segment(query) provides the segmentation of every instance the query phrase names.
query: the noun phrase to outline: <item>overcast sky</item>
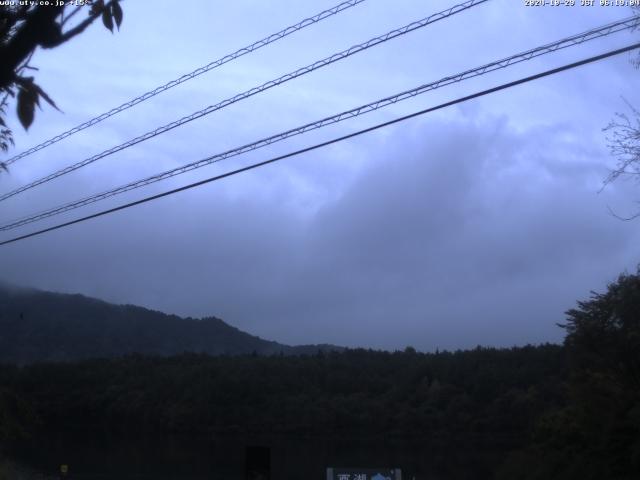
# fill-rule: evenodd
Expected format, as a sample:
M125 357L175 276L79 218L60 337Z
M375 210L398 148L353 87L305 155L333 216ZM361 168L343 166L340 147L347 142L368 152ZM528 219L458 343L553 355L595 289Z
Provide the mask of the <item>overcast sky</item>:
M608 207L623 216L636 212L640 186L628 181L616 182L598 193L615 160L609 156L604 128L617 112L629 111L623 99L639 106L638 73L630 63L631 54L623 55L439 111L323 149L134 208L0 248L1 276L4 281L55 291L78 293L192 317L215 316L251 334L289 344L324 343L391 349L412 345L422 350L562 341L563 312L639 263L640 221L623 222L610 215ZM526 7L523 0L494 0L211 114L0 204L2 222L85 196L252 141L633 14L627 7ZM65 113L45 106L27 134L11 119L16 131L15 154L153 88L335 4L337 0L193 1L186 3L162 0L151 2L125 2L122 30L113 34L97 23L66 46L34 55L35 78ZM9 175L0 176L0 190L4 192L319 59L450 6L451 1L367 0L362 4L188 82L134 108L13 164ZM420 96L409 101L138 190L57 218L2 234L3 239L155 193L338 136L489 87L638 41L639 33L624 32Z

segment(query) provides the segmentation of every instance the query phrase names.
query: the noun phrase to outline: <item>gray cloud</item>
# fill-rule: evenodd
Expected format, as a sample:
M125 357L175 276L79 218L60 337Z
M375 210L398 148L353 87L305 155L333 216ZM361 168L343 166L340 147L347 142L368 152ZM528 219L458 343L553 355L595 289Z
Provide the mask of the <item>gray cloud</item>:
M153 308L194 316L217 315L246 330L290 343L330 341L352 345L399 348L409 343L423 349L464 347L479 344L504 345L560 340L562 332L555 326L566 309L621 271L634 266L638 233L631 225L614 219L606 213L605 203L630 194L617 186L597 195L593 182L594 172L605 173L595 157L570 155L581 149L561 129L544 131L546 146L540 149L535 134L516 132L504 117L447 121L426 121L395 129L392 135L373 141L378 144L361 174L337 197L309 215L292 206L298 195L285 168L275 167L252 174L255 178L277 176L278 190L263 188L232 194L216 187L171 198L96 222L14 246L5 266L5 278L57 290L82 292L120 302L140 303Z
M625 214L640 193L632 183L617 183L597 194L611 160L601 130L615 111L625 108L620 95L637 102L633 70L625 56L492 96L228 180L0 249L3 280L59 291L84 293L120 303L133 303L183 315L215 315L250 333L288 343L326 342L387 348L452 348L561 340L562 312L639 262L637 223L622 223L607 213L607 204ZM507 0L498 1L257 97L128 150L2 205L2 219L11 218L114 186L499 58L630 14L626 9L528 9ZM319 2L236 3L211 11L208 1L199 8L149 11L143 4L127 5L124 29L115 35L94 27L81 42L35 56L41 82L67 113L44 110L28 135L16 132L19 146L35 143L249 42L335 3ZM278 45L209 74L16 164L10 176L0 177L4 191L331 53L449 5L408 2L371 2ZM508 80L628 42L628 35L563 52L421 97L393 108L148 188L143 193L157 192L345 133ZM93 209L138 198L138 191ZM190 25L173 36L165 34L180 25Z

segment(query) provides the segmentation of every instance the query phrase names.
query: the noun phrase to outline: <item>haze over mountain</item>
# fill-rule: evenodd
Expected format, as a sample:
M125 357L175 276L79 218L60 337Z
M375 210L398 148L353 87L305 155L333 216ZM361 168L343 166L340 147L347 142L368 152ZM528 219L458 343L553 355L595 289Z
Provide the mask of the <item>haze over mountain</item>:
M342 349L331 345L288 346L245 333L217 318L210 317L199 319L185 318L131 305L117 305L81 295L62 294L0 284L0 361L24 364L39 361L66 361L99 357L112 357L135 353L167 356L187 352L234 355L256 353L262 355L315 353L319 350Z

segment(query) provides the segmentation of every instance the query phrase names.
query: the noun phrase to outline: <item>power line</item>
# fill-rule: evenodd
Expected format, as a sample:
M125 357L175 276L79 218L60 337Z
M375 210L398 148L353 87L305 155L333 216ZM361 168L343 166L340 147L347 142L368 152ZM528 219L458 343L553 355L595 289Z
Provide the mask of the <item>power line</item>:
M256 87L198 111L140 136L55 172L0 196L0 201L4 200L59 177L65 175L105 157L169 131L179 126L197 119L252 96L311 72L390 40L454 15L490 0L469 0L432 15L381 35L337 53Z
M224 56L208 64L141 95L79 125L57 135L3 162L7 165L56 143L72 135L103 121L108 118L132 107L161 93L229 62L279 40L285 37L359 4L366 0L348 0L277 32L238 50L233 53Z
M508 57L414 88L340 113L230 150L142 179L131 182L122 186L15 220L0 227L0 231L6 231L78 208L175 176L278 142L297 135L383 108L438 88L472 78L556 51L625 30L635 28L640 22L640 16L634 16L599 27Z
M0 242L0 246L12 243L49 232L122 210L219 180L285 159L305 153L382 128L431 112L516 86L607 58L616 55L640 48L640 42L632 45L611 51L579 61L510 82L485 90L407 115L327 141L238 169L158 194L77 219L4 241Z

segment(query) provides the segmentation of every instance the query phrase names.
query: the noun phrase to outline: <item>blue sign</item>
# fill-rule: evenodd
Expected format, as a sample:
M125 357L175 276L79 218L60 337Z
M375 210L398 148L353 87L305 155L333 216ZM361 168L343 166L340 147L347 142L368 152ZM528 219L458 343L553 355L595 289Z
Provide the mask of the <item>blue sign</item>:
M327 468L326 480L401 480L401 470L398 468L391 469L387 468L374 469L370 468L331 468Z

